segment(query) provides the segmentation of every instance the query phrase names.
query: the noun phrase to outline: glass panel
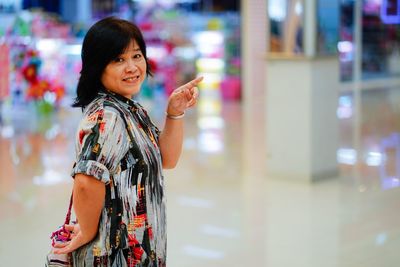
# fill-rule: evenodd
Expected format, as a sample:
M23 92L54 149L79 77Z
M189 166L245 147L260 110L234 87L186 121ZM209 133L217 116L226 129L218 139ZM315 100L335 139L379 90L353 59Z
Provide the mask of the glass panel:
M275 52L287 54L303 54L303 0L270 0L268 3L268 8L270 27L270 52Z
M400 76L400 4L398 0L364 0L363 5L362 24L363 22L362 37L362 75L363 79L367 79L394 76Z
M337 50L339 23L339 0L317 0L317 54L323 55L336 54Z
M341 81L348 81L352 80L353 74L354 48L353 50L354 40L354 0L342 0L340 4L340 20L339 39L338 47L340 66L340 75Z

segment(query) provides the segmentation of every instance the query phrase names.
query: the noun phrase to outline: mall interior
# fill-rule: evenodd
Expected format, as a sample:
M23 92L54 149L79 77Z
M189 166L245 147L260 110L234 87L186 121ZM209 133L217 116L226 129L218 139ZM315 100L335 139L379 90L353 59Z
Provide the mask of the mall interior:
M177 168L164 171L166 185L168 241L168 266L177 267L248 267L394 267L400 265L400 60L400 0L0 0L0 266L43 266L50 247L50 233L64 222L73 183L70 173L75 157L74 141L78 124L82 114L80 109L71 107L80 73L82 40L90 26L99 19L111 15L132 21L142 29L154 75L146 80L135 99L147 109L154 122L162 129L167 98L175 88L197 76L204 76L197 106L186 113L183 152Z

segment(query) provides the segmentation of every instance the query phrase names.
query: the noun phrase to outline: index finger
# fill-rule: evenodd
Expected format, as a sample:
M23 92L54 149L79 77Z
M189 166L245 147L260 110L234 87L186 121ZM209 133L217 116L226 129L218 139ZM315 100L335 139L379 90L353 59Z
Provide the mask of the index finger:
M187 86L193 87L198 86L196 85L202 81L204 77L202 76L200 76L192 80L186 84L184 85Z

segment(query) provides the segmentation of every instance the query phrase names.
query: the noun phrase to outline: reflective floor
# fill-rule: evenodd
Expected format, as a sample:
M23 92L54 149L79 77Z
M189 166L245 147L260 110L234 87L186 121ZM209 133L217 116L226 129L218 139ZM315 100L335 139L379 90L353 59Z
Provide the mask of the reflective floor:
M199 110L189 113L186 119L186 135L183 155L177 168L166 172L168 204L168 267L222 267L226 266L315 267L382 267L399 266L400 228L400 88L368 90L362 94L360 114L355 112L352 94L343 94L339 101L338 116L340 120L340 145L337 156L342 176L313 184L298 183L266 177L263 159L262 133L259 129L248 125L261 125L256 121L246 121L239 104L234 102L223 103L219 116L210 117L205 121ZM4 104L2 108L2 122L0 129L0 266L43 266L44 257L49 248L49 233L64 220L72 185L69 173L74 157L73 140L80 111L66 108L47 116L38 114L34 106L21 105L16 107Z

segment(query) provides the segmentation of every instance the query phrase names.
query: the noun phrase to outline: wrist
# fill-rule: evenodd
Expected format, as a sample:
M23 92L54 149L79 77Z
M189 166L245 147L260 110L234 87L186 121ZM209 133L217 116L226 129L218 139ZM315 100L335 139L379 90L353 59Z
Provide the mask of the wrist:
M177 115L173 114L171 114L166 111L165 114L167 118L174 120L178 120L183 118L185 114L185 112L182 113Z

